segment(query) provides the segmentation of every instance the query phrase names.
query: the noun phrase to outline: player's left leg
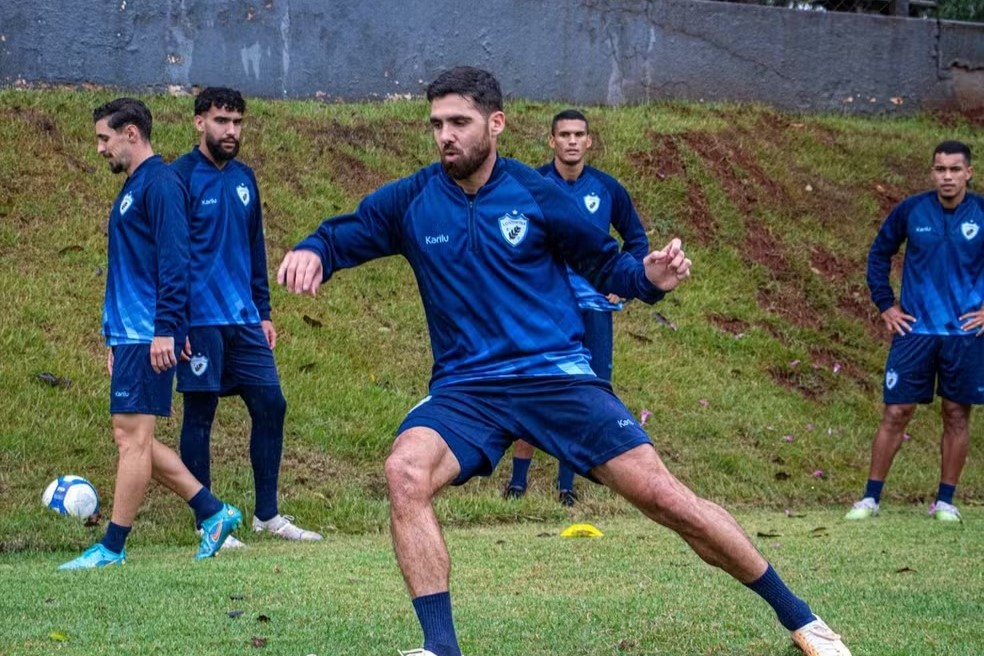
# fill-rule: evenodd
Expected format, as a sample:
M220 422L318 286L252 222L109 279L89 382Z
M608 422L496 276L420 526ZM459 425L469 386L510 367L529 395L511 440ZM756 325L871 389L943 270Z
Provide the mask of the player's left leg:
M782 625L791 632L794 642L808 653L849 656L850 652L838 636L812 612L808 604L793 594L768 562L762 557L730 514L718 505L697 496L670 473L651 445L640 445L615 457L592 470L592 475L632 503L650 518L678 533L704 561L723 570L754 591L772 607Z
M507 499L519 499L525 495L528 484L528 475L535 449L530 443L518 439L513 445L512 471L510 479L503 491L503 497Z
M953 522L960 521L960 514L953 502L953 497L966 461L969 448L970 435L969 428L972 406L942 399L943 430L941 442L941 473L940 482L933 510L934 519Z

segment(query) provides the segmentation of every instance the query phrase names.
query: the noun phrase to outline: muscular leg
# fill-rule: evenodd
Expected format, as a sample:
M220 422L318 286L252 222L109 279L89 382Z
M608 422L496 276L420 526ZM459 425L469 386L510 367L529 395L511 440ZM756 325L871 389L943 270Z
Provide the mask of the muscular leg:
M192 474L175 451L155 438L152 442L152 472L154 480L162 484L187 502L191 500L203 487L202 483Z
M893 461L902 443L905 431L911 419L916 408L915 404L885 404L883 416L872 444L869 474L869 480L884 481L887 477Z
M628 500L650 518L678 533L704 561L723 570L748 587L770 604L783 626L791 631L801 630L816 619L808 605L793 594L774 570L759 553L730 514L718 505L698 497L669 472L651 445L645 443L592 470L596 478Z
M154 432L157 418L153 415L137 414L113 414L112 419L113 435L119 451L111 521L119 526L131 527L143 500L152 475Z
M969 445L969 423L972 406L956 403L943 398L942 404L943 432L941 446L942 457L941 474L941 483L956 486L966 462Z
M716 504L700 498L673 476L665 466L652 446L641 445L592 470L596 478L632 503L651 519L679 534L704 561L725 571L743 583L749 583L762 576L768 565L729 513Z
M450 558L432 503L436 494L454 480L461 470L458 461L437 432L428 428L417 427L406 430L399 435L385 464L385 472L389 488L391 531L397 562L405 581L424 634L424 648L440 656L460 656L452 618L449 592Z

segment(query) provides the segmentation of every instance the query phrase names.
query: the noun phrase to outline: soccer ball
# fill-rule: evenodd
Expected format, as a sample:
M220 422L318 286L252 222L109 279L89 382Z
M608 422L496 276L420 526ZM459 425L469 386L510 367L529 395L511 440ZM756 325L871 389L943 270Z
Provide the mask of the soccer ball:
M97 492L93 485L82 477L71 475L64 475L49 483L42 496L42 501L45 506L61 514L82 518L86 518L96 513L99 508L99 501Z

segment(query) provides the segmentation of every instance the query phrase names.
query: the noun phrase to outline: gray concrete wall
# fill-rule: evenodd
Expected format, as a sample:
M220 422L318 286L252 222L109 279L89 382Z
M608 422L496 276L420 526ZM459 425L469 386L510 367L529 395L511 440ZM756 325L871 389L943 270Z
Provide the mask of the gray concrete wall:
M359 2L298 0L4 0L0 6L0 86L85 82L139 90L219 84L236 87L248 95L356 100L420 92L439 70L462 62L494 70L508 96L599 104L635 103L664 98L761 101L785 108L895 112L926 108L984 106L984 25L840 13L822 13L692 0L486 0L479 2L439 0L417 3L376 0Z

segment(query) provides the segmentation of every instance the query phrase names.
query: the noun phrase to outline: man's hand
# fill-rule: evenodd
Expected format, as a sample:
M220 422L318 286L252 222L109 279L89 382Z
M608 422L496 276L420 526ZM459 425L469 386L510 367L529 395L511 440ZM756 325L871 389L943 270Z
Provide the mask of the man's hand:
M278 269L277 278L278 284L285 285L289 291L298 294L308 294L314 297L323 280L323 266L320 258L315 252L304 250L288 251Z
M183 348L180 354L180 359L185 362L190 361L192 354L192 350L190 342L190 338L186 337Z
M159 373L177 365L174 348L174 336L155 336L150 347L150 363L155 373Z
M915 317L906 313L898 305L894 305L881 313L886 329L903 337L907 333L912 331L911 324L917 321Z
M266 339L269 347L272 351L275 348L277 340L277 333L271 320L263 320L261 323L261 328Z
M966 313L959 318L967 321L960 327L965 331L970 331L976 329L976 336L981 336L984 332L984 307L972 312Z
M647 279L655 286L662 291L670 291L690 276L691 260L686 257L682 247L681 239L674 238L662 249L651 253L644 258L643 262L645 267Z
M606 295L608 302L614 305L618 305L626 300L614 293L610 293Z

